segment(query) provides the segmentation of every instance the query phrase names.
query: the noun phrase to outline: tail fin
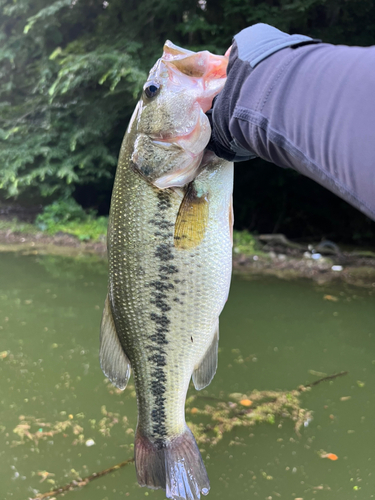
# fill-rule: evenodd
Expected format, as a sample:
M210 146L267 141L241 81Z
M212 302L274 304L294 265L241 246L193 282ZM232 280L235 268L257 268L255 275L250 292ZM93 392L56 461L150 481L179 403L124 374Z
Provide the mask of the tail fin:
M142 486L146 486L150 488L166 488L166 497L175 500L198 500L202 495L207 495L210 487L208 476L197 445L193 435L187 426L184 432L171 440L163 442L153 442L138 430L135 442L135 462L138 482Z

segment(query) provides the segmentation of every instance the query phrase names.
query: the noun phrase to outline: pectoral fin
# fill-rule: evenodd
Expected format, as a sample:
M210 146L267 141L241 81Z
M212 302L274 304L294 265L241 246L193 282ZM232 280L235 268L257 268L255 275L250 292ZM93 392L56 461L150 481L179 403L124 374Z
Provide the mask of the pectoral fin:
M184 198L181 203L175 225L174 240L174 244L177 249L185 250L189 250L199 245L202 241L204 237L208 221L209 207L208 194L203 194L202 196L198 196L193 182L188 185Z
M126 386L130 377L131 369L130 363L122 347L116 331L109 300L108 295L107 295L103 312L101 327L100 344L100 363L102 370L115 386L122 390L125 389Z
M218 351L219 329L219 321L218 319L215 331L212 341L203 358L199 365L195 369L192 376L194 385L197 390L201 390L210 384L215 374L217 369L218 359Z

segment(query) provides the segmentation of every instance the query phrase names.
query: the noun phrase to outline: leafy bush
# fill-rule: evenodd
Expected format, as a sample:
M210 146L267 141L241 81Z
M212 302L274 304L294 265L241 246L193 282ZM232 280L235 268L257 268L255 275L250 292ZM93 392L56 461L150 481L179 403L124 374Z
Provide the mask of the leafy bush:
M63 232L74 235L81 241L86 241L93 240L104 239L106 235L108 222L108 217L100 217L96 218L89 216L87 220L82 222L80 221L69 221L64 224L62 223L56 225L53 231L56 232Z
M37 216L35 223L40 230L45 231L50 234L54 234L60 232L71 234L75 236L82 241L93 239L97 239L106 234L108 219L107 217L96 217L93 211L86 212L73 198L58 200L45 207L43 213Z
M74 200L70 198L71 199L58 200L45 207L43 213L38 216L35 221L38 228L42 230L50 230L57 224L63 224L69 221L86 221L90 215Z
M260 255L265 254L260 251L259 245L257 241L253 235L244 229L243 231L234 231L233 236L233 248L235 253L240 253L248 255L256 255L254 254Z

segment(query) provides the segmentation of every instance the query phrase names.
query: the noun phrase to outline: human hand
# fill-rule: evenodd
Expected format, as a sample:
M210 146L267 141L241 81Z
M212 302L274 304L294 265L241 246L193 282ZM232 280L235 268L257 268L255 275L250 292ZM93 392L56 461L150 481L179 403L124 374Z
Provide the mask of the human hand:
M241 143L233 134L235 121L245 119L242 114L243 110L236 107L244 83L249 77L259 63L279 50L289 47L295 47L319 41L303 35L289 35L271 26L264 24L257 24L243 30L234 37L233 44L227 51L225 55L230 57L227 69L227 80L224 88L219 95L215 97L212 107L207 113L212 129L211 138L207 148L213 151L219 157L236 162L245 161L257 157L256 153L252 150L251 137L241 138ZM245 95L245 101L251 101Z

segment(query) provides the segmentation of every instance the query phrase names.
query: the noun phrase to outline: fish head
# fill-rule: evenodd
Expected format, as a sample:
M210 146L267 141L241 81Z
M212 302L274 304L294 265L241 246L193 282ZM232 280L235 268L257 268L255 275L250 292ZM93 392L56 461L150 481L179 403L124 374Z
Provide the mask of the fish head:
M207 51L195 52L181 48L168 41L164 45L163 55L153 67L143 88L143 92L130 124L134 139L134 145L131 160L134 167L154 185L160 189L185 186L195 177L202 159L204 150L210 138L211 128L205 112L211 108L213 98L222 90L226 79L227 56L214 55Z

